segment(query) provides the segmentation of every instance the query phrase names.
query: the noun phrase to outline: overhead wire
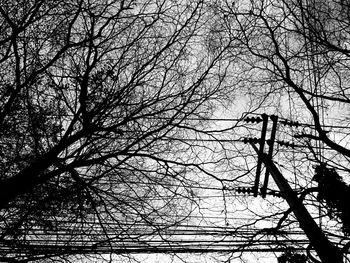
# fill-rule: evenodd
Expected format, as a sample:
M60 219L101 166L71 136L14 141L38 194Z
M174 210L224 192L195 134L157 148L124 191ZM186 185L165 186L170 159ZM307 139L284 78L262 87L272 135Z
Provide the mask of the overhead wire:
M245 117L243 118L227 118L211 117L209 118L205 117L201 118L197 117L187 117L183 118L163 117L137 116L138 117L134 119L156 120L172 120L176 121L177 120L198 121L212 121L233 122L243 122L248 125L250 125L245 121ZM285 121L297 123L297 126L312 127L316 126L315 125L315 124L307 122L301 122L293 120L289 118L285 118L279 115L279 119L281 123L281 121ZM50 114L40 113L49 117L73 117L76 115L72 114ZM350 125L323 125L324 128L337 128L342 129L349 128L350 126ZM246 113L249 115L257 116L261 116L263 114L259 113ZM111 118L115 118L113 117L111 116Z

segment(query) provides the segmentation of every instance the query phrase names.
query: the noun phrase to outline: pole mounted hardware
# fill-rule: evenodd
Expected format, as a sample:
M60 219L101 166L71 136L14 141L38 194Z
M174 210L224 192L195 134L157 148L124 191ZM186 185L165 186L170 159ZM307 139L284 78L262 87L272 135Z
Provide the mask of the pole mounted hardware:
M262 119L264 118L257 117L248 117L244 119L245 122L250 123L259 123L264 120Z
M244 139L242 140L244 144L251 143L255 143L253 144L258 143L260 143L260 139L255 137L244 137L246 138L242 138Z
M277 144L283 147L291 148L293 149L299 146L293 143L291 143L287 141L280 140L275 142L277 143Z
M294 121L286 120L287 119L280 121L281 124L285 126L296 127L302 126L301 125L298 121Z
M253 193L253 190L255 190L251 187L237 187L236 189L235 187L235 191L238 193L241 193L251 195L249 194Z
M257 196L257 188L259 184L260 172L262 162L266 168L265 179L262 189L262 196L265 198L269 175L270 173L282 194L283 192L283 197L287 202L289 206L292 210L301 227L310 241L310 245L315 249L322 263L344 263L342 251L331 242L317 224L308 211L295 191L291 187L278 168L272 160L273 144L275 137L278 119L277 116L272 117L273 125L269 146L269 150L267 154L264 151L264 147L267 125L267 115L263 115L263 121L262 134L259 148L253 143L250 144L258 156L257 171L257 175L255 179L254 192L254 196Z

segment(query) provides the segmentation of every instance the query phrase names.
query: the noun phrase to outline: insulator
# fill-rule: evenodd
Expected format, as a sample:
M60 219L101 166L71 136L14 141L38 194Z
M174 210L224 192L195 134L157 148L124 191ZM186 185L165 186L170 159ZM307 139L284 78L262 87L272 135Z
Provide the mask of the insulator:
M277 143L281 146L290 147L294 149L296 146L294 143L292 143L285 141L277 141Z
M260 139L253 137L255 138L252 138L251 142L254 143L259 143L260 141Z
M248 122L254 123L256 123L254 122L258 123L262 121L262 118L258 117L248 117L244 119L244 121L250 123Z
M300 125L301 124L297 121L291 121L290 123L290 127L291 126L299 127Z
M287 126L294 127L292 126L296 127L299 127L301 124L297 121L290 121L285 119L285 120L280 121L281 124Z
M247 187L247 193L251 194L251 192L252 194L254 190L253 187Z
M237 193L240 193L249 194L253 193L253 188L251 187L238 187L235 189Z
M260 142L260 139L255 137L251 138L252 137L247 137L243 138L243 143L245 144L249 143L253 143L255 144Z
M285 146L285 141L277 141L277 144L281 146Z

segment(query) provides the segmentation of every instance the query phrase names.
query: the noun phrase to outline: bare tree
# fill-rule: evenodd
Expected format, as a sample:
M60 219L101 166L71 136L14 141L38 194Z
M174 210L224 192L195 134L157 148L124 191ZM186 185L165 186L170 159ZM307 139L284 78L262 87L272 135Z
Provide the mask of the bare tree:
M216 103L227 95L222 80L228 67L219 63L228 44L217 47L214 53L207 53L203 40L207 30L206 6L203 1L113 1L87 1L83 0L57 1L34 0L30 1L10 1L0 6L0 72L1 82L0 101L1 105L0 118L1 164L0 172L1 244L1 261L34 260L63 255L101 253L129 247L137 241L142 243L145 237L159 236L159 231L184 221L195 205L191 200L194 192L186 187L193 183L187 176L197 169L202 169L192 145L183 142L187 135L196 133L204 124L202 120L210 116L216 107ZM176 197L183 197L180 203Z
M100 256L103 260L109 252L117 254L148 252L181 253L185 251L229 252L228 258L244 258L245 251L286 251L279 259L293 258L306 261L306 257L295 254L299 250L309 252L309 258L315 257L296 220L271 179L265 200L240 195L250 193L256 176L257 156L248 142L261 135L260 116L253 120L249 114L263 113L279 115L273 158L296 193L318 222L331 241L344 251L348 249L348 240L342 219L347 218L343 202L327 190L338 185L347 193L349 147L348 142L348 117L345 113L348 101L348 4L342 1L207 1L97 1L14 1L1 7L0 70L1 74L0 113L1 166L0 171L1 245L1 260L73 259L79 254ZM208 129L207 121L213 112L222 110L220 102L228 99L237 101L232 108L239 122L227 127L217 125ZM194 248L195 241L181 242L174 236L181 235L184 240L195 233L204 238ZM212 196L218 200L206 202ZM316 178L313 166L317 166Z

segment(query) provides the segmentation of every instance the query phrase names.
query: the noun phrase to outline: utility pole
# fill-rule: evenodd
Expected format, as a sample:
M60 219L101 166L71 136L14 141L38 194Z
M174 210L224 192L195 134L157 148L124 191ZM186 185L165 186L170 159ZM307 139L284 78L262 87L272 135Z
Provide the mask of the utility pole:
M272 153L270 149L269 154L262 152L263 145L261 143L259 150L252 142L251 144L258 155L258 160L265 165L267 171L266 175L271 174L277 186L283 194L283 196L292 210L301 227L307 236L312 246L315 250L323 263L343 263L343 255L340 250L331 243L320 228L318 226L302 202L298 197L295 191L291 188L289 184L272 160ZM266 194L267 182L264 182L264 186L262 194ZM266 124L264 124L262 133L265 138L266 130ZM273 132L275 133L276 126L276 122L273 118L275 128ZM273 147L273 141L270 141L270 147ZM276 134L272 134L273 140ZM264 138L260 140L264 144Z
M274 143L276 134L277 128L278 117L274 115L270 116L270 117L273 122L272 130L271 131L270 140L266 142L269 144L268 158L272 160ZM269 169L265 169L265 174L263 186L261 189L261 194L263 198L265 198L268 184L269 176ZM264 128L263 129L264 131Z

